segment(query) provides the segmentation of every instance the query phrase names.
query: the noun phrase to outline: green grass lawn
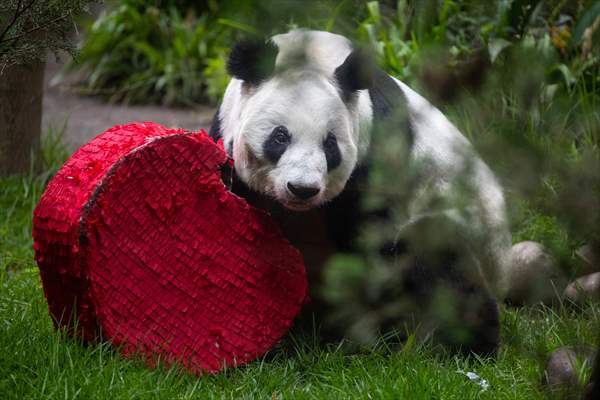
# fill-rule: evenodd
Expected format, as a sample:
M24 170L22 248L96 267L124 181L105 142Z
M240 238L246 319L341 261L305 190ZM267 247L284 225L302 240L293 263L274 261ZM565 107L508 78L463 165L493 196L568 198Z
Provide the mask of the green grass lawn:
M148 369L141 360L126 360L106 344L85 345L54 331L47 309L36 265L33 260L31 229L32 211L51 172L40 175L0 179L0 399L117 399L121 398L200 399L225 398L294 399L329 398L402 399L524 399L547 398L550 394L541 383L545 358L549 352L563 345L595 345L600 327L599 320L600 306L589 304L581 310L547 308L540 306L504 310L502 314L502 349L497 359L491 360L435 355L424 345L406 345L401 351L389 351L383 346L350 355L343 352L334 344L324 347L309 339L288 340L290 344L249 365L213 376L197 377L173 368ZM45 146L45 164L57 165L64 154L57 156L50 143ZM474 372L490 383L487 391L466 376L465 372ZM581 379L587 379L590 373L589 368L581 367Z

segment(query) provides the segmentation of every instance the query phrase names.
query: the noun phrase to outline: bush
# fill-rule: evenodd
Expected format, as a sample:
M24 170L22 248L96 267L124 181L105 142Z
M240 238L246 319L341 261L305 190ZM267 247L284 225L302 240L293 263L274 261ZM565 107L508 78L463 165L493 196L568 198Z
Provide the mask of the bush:
M219 25L210 13L196 14L197 9L193 7L175 7L186 2L163 2L149 7L148 1L134 0L125 0L100 16L90 27L85 41L82 46L78 62L74 66L85 72L85 86L90 93L105 95L111 100L139 103L158 102L164 104L190 105L208 99L215 101L224 90L227 80L224 74L224 45L229 43L230 31Z
M448 0L441 2L429 0L421 2L399 0L392 13L375 0L366 5L367 16L359 23L358 38L376 49L380 61L391 74L400 78L411 80L417 69L420 57L431 56L431 49L443 50L442 66L452 71L478 72L469 68L469 61L484 56L489 63L504 63L512 50L527 49L545 59L545 73L548 78L548 83L557 85L548 87L548 93L553 94L559 88L570 90L582 86L589 92L600 93L600 1L579 1L576 6L572 2L528 0L500 1L489 2ZM433 84L446 83L434 80Z
M208 100L213 103L219 102L229 79L225 71L225 63L228 49L238 36L262 37L285 31L295 25L320 29L333 29L350 34L355 28L351 21L357 10L363 14L364 7L361 1L351 0L340 3L331 0L298 2L293 1L199 2L180 0L126 0L119 2L113 1L108 4L108 10L86 29L86 39L82 44L78 63L72 66L84 72L83 86L86 93L102 95L113 101L186 105Z
M366 16L359 24L356 37L372 46L386 70L426 92L470 140L497 174L505 187L514 240L536 240L548 247L566 273L572 277L577 268L574 250L584 242L600 245L600 151L600 80L599 58L588 50L600 44L594 40L585 45L575 32L588 31L588 36L597 34L591 21L600 21L600 2L582 1L576 7L565 2L516 1L491 3L447 0L423 2L399 1L393 12L385 11L379 2L368 2ZM332 258L326 268L322 295L334 305L329 320L333 327L343 320L347 336L363 343L375 341L382 332L389 332L390 321L402 321L402 302L400 297L402 257L386 258L380 252L399 235L397 229L406 219L404 192L409 185L389 185L397 181L405 163L396 149L405 147L402 135L375 135L371 139L371 145L379 149L372 163L363 208L373 216L381 208L390 210L384 218L373 218L364 224L359 244L361 254L339 254ZM444 240L453 236L441 234Z

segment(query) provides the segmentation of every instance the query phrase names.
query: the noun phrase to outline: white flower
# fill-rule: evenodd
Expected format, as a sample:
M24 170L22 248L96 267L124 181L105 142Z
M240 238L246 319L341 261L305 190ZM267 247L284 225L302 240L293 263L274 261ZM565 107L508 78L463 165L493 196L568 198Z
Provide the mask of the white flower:
M461 370L458 370L457 372L464 375L473 382L479 385L482 389L482 391L485 391L489 389L490 385L488 381L482 378L477 374L474 372L465 372Z

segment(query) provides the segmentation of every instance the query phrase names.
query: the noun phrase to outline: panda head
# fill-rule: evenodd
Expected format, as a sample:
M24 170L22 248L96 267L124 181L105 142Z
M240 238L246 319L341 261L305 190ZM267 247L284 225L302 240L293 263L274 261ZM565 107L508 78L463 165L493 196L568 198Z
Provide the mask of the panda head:
M222 106L236 108L237 121L224 130L224 141L233 157L236 173L250 188L274 198L286 208L298 211L311 209L335 198L343 189L357 163L361 145L360 131L365 123L358 114L358 91L368 87L368 78L357 51L349 54L336 68L329 71L311 60L310 49L303 43L292 52L289 47L280 50L273 42L259 44L244 42L233 48L228 63L228 72L239 82L230 85ZM235 104L227 104L230 90L237 90Z

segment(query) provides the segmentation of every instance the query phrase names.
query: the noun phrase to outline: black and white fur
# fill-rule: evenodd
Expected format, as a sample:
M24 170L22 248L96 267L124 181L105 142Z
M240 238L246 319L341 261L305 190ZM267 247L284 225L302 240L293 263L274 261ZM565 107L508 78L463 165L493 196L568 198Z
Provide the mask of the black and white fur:
M472 266L456 275L450 266L431 267L420 261L407 281L417 294L428 293L428 285L439 276L451 275L452 285L465 293L484 293L484 304L475 311L486 315L485 323L494 325L490 337L464 345L469 349L483 353L493 352L497 343L497 311L495 301L502 298L506 290L507 256L511 240L508 228L502 189L491 171L477 155L469 142L438 109L406 85L375 67L364 52L354 49L348 38L327 32L297 30L275 36L267 43L240 43L232 51L227 68L233 77L228 86L210 132L215 140L222 139L226 150L234 160L234 190L256 204L258 198L280 220L284 231L293 243L301 247L307 263L322 263L328 254L313 241L330 244L332 250L351 251L359 217L360 187L365 187L369 159L378 156L370 151L371 136L377 123L398 114L402 117L387 124L385 135L405 135L408 150L404 156L406 169L419 179L406 203L407 219L398 229L400 238L401 231L433 216L455 223L463 231L461 252L468 251ZM451 205L458 194L464 195L465 183L469 188L468 203L432 210L428 199L439 198Z

